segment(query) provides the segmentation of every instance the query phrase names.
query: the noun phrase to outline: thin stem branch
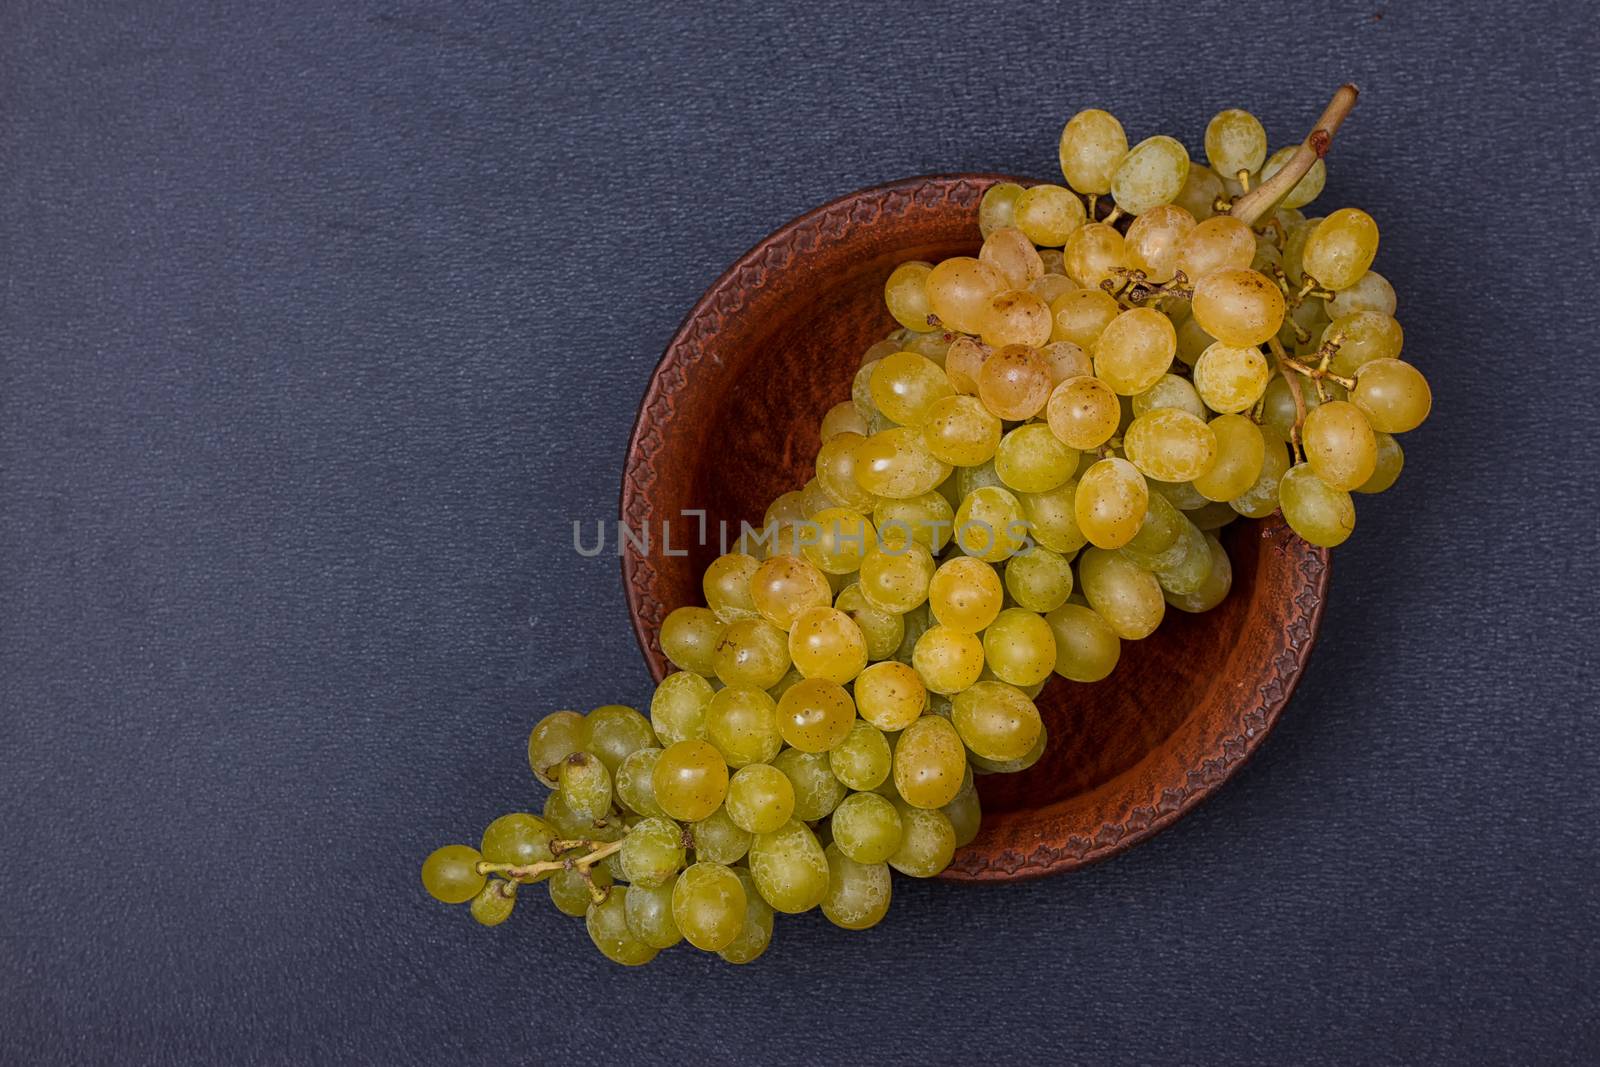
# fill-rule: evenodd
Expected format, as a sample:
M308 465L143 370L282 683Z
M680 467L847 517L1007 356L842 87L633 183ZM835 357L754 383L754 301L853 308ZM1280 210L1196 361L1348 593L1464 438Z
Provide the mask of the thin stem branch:
M1283 375L1289 388L1295 404L1296 418L1290 434L1292 447L1297 456L1303 461L1304 455L1300 442L1300 430L1305 418L1305 406L1297 374L1287 373L1294 361L1288 355L1277 337L1273 336L1267 342L1284 373Z
M1234 200L1229 213L1252 227L1292 189L1317 161L1325 156L1337 131L1356 103L1358 91L1354 85L1346 84L1338 89L1316 124L1281 169L1265 182Z
M535 878L546 873L551 873L571 868L586 876L593 867L622 847L624 841L620 839L603 845L579 859L559 859L524 865L504 863L481 862L476 865L479 874L499 873L515 879Z

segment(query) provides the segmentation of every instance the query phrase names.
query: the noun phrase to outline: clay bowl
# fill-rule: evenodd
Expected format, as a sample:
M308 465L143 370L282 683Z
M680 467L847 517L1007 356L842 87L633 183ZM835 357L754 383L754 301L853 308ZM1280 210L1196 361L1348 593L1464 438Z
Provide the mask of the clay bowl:
M757 245L722 276L691 311L655 370L632 433L621 497L622 517L632 531L653 531L649 551L623 555L625 586L638 639L657 680L672 670L656 642L661 620L676 605L703 604L699 576L718 553L718 523L757 525L775 495L801 486L812 474L820 416L849 394L862 351L895 327L881 300L883 280L898 262L977 253L976 209L983 191L1003 175L955 175L905 180L848 195L796 219ZM1275 518L1230 525L1223 538L1235 570L1231 594L1219 608L1198 617L1173 610L1150 639L1124 643L1120 664L1108 679L1089 686L1055 677L1038 699L1050 732L1048 753L1027 772L978 778L984 814L982 835L958 853L945 879L1006 881L1072 869L1122 851L1165 828L1229 778L1270 731L1296 684L1317 632L1328 578L1328 554L1308 545ZM710 537L699 541L695 510L706 511ZM669 555L658 534L670 522L672 538Z

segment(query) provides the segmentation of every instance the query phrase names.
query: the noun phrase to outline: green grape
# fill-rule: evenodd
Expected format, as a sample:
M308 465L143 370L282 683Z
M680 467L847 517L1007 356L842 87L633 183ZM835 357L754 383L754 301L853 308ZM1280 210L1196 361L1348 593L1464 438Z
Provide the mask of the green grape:
M1116 432L1120 413L1117 397L1110 386L1096 377L1086 375L1067 379L1054 387L1048 401L1046 412L1047 423L1052 433L1068 447L1081 450L1093 449L1104 443Z
M1203 352L1194 366L1194 389L1209 408L1222 414L1239 413L1251 408L1264 392L1272 373L1259 348L1231 346L1217 341Z
M586 911L586 928L591 940L606 958L625 966L640 966L653 960L659 952L635 936L627 924L626 909L627 887L613 887L602 902L588 904Z
M636 750L624 760L615 777L615 789L618 800L628 811L647 816L664 816L665 812L655 800L653 790L653 772L661 752L661 748L652 747Z
M1082 346L1070 341L1052 341L1041 348L1040 353L1044 358L1049 369L1053 390L1055 386L1068 379L1093 374L1092 358Z
M899 847L902 836L902 821L894 805L887 798L871 792L857 792L850 795L840 802L830 817L830 828L833 842L843 854L859 863L884 863Z
M774 914L772 908L761 896L749 871L739 867L734 872L745 892L746 908L743 924L739 933L719 954L724 961L736 965L749 963L761 956L770 944L773 930Z
M768 764L752 764L739 769L730 780L725 806L729 819L738 827L750 833L768 833L780 828L792 817L795 803L795 793L792 783L780 770Z
M1186 519L1182 525L1175 558L1153 571L1164 594L1192 595L1203 586L1210 573L1211 559L1203 534L1196 524ZM1227 513L1231 520L1235 514L1229 509Z
M706 715L706 738L722 760L734 768L769 761L781 749L782 739L778 725L778 706L776 700L761 689L741 686L729 686L716 693L708 707Z
M1397 303L1394 289L1384 276L1375 271L1369 270L1353 284L1336 292L1326 305L1328 314L1335 319L1362 312L1371 312L1392 317L1395 313Z
M1202 329L1191 314L1179 324L1176 331L1177 343L1177 356L1180 361L1191 367L1197 362L1200 354L1216 340Z
M484 858L477 850L464 845L447 845L435 850L425 859L421 870L423 886L428 893L439 901L450 904L457 904L469 902L485 886L485 876L478 873L476 864Z
M893 776L897 792L907 802L920 808L938 808L952 800L959 789L966 766L965 750L960 737L950 722L939 716L926 715L901 732L894 745Z
M818 607L809 610L798 618L791 629L788 640L789 652L795 668L806 678L823 679L839 683L848 682L867 665L868 657L865 635L849 614L831 607Z
M1135 419L1163 408L1171 408L1186 412L1200 419L1208 418L1209 414L1194 386L1186 379L1169 373L1163 375L1152 387L1130 398Z
M1363 413L1373 429L1391 434L1407 432L1421 425L1431 410L1431 390L1424 376L1412 365L1396 359L1378 359L1363 365L1356 373L1356 384L1350 395L1351 402Z
M978 334L990 298L1006 286L1004 276L990 265L975 258L958 256L946 259L933 268L924 284L933 312L945 327L967 334Z
M1208 471L1215 461L1218 447L1215 435L1205 421L1187 412L1172 408L1162 408L1134 418L1124 437L1124 447L1128 458L1143 474L1158 480L1177 482L1193 480Z
M1031 423L1014 429L1002 439L995 456L996 472L1007 487L1018 492L1039 493L1058 487L1072 477L1078 466L1079 452L1064 444L1045 424Z
M820 905L824 915L837 926L849 930L864 930L876 925L887 913L892 897L891 875L888 866L882 863L862 864L845 855L836 844L830 844L824 853L830 872L828 891Z
M916 642L912 664L924 685L932 692L951 694L964 689L978 679L983 667L983 645L977 637L944 625L936 625L927 629Z
M881 416L872 399L870 389L870 380L879 361L888 355L900 350L899 345L889 340L873 345L868 351L852 380L851 401L864 422L870 425ZM860 431L863 437L866 431Z
M1307 415L1302 431L1302 446L1308 463L1319 479L1334 489L1348 491L1360 486L1373 474L1376 461L1376 443L1372 428L1362 410L1348 401L1332 401L1318 407Z
M922 545L933 555L941 552L950 539L955 509L938 491L903 500L883 499L876 505L872 517L878 528L877 534L880 545L891 546L902 543L908 539ZM996 442L999 436L999 424L996 420L994 429ZM986 418L993 417L984 412Z
M593 902L587 883L577 868L568 868L555 872L547 884L551 900L558 910L569 916L584 917ZM609 890L613 884L613 876L601 867L590 871L590 879L599 890Z
M1056 642L1055 672L1071 680L1085 683L1099 681L1111 673L1120 658L1120 638L1108 623L1089 606L1068 602L1045 615Z
M651 723L656 735L664 745L687 739L706 736L705 713L714 693L711 683L700 675L691 672L681 671L667 676L656 689L651 702Z
M1298 421L1293 389L1282 374L1273 374L1263 395L1262 427L1274 430L1287 441ZM1301 389L1302 401L1308 412L1318 404L1314 388L1308 386Z
M1177 507L1160 492L1149 493L1147 510L1138 530L1121 551L1148 569L1156 565L1157 557L1172 546L1178 538L1184 520Z
M1039 494L1022 494L1021 499L1029 534L1036 543L1059 553L1072 553L1088 543L1077 523L1075 504L1078 481L1069 481L1058 488Z
M1353 491L1368 494L1374 494L1386 491L1396 482L1402 470L1404 462L1403 450L1394 437L1387 433L1377 432L1375 436L1376 446L1376 456L1374 473L1360 486Z
M1322 547L1335 547L1349 537L1355 527L1355 509L1348 493L1331 487L1319 479L1308 462L1292 466L1283 476L1279 486L1280 504L1285 520L1306 541Z
M1280 203L1281 208L1300 208L1314 200L1322 192L1326 179L1326 165L1320 157L1312 165L1307 174L1300 179ZM1263 183L1269 180L1286 165L1299 146L1287 146L1272 153L1261 168L1259 182Z
M827 575L840 575L849 574L859 569L861 559L877 546L877 532L871 521L861 513L843 508L822 509L811 517L814 539L802 548L803 554L808 561Z
M1033 243L1040 246L1060 247L1086 221L1086 211L1083 202L1069 190L1058 185L1042 184L1026 188L1016 201L1014 208L1014 224Z
M1013 226L1015 202L1023 191L1023 186L1009 182L999 182L989 188L981 199L978 213L980 232L985 239L998 230Z
M689 944L705 951L720 951L732 943L743 929L747 912L744 886L731 868L718 863L701 861L686 868L673 885L671 910L674 922Z
M1206 155L1211 164L1219 173L1233 177L1242 171L1253 173L1261 169L1266 158L1267 144L1265 131L1259 120L1249 112L1238 109L1227 109L1214 116L1207 125L1204 137Z
M1189 156L1181 143L1168 136L1154 136L1135 145L1118 164L1112 176L1110 191L1118 206L1126 213L1140 215L1175 199L1182 189L1189 169Z
M893 421L904 426L918 426L925 420L929 406L954 392L944 371L935 362L915 353L900 350L879 361L873 370L870 381L871 394L875 407Z
M550 862L555 858L549 846L557 836L557 830L543 819L527 813L511 813L495 819L485 830L479 848L482 859L489 862L522 865ZM545 880L548 874L535 877L534 882Z
M798 521L806 518L807 514L804 504L805 494L800 491L790 491L781 494L769 505L763 517L763 526L789 521ZM742 587L744 595L748 597L748 585L747 580Z
M1239 496L1255 484L1264 464L1265 442L1259 429L1246 415L1220 415L1208 424L1217 444L1216 459L1209 469L1192 480L1193 488L1209 501L1225 502Z
M1159 583L1154 575L1116 553L1097 548L1087 548L1079 557L1079 583L1089 604L1111 627L1118 636L1126 640L1139 640L1154 632L1164 614L1164 601Z
M1064 126L1059 142L1059 157L1061 169L1069 185L1080 194L1102 195L1111 191L1112 178L1128 149L1127 138L1119 121L1108 112L1097 109L1086 109L1075 114Z
M1005 277L1006 286L1015 290L1024 290L1045 275L1045 262L1027 236L1013 226L1004 226L984 234L984 245L978 255L979 261L987 263Z
M824 415L819 426L819 439L824 442L842 433L851 432L864 435L869 431L868 423L861 415L852 401L843 401L831 407Z
M1064 603L1073 589L1073 575L1069 561L1062 555L1042 545L1036 545L1012 557L1007 563L1004 576L1005 587L1017 604L1030 611L1043 613L1050 611Z
M809 753L794 749L785 749L771 763L788 777L795 791L795 818L805 822L812 822L826 817L846 794L847 788L833 776L828 753Z
M934 623L927 603L901 616L904 627L904 633L901 643L891 658L907 665L911 664L916 643L927 629Z
M855 721L844 739L828 752L829 766L835 778L852 790L870 790L876 787L890 774L892 767L892 752L883 732L875 726L865 721Z
M589 736L588 750L595 754L613 775L627 755L641 748L653 746L656 739L648 720L633 708L621 705L605 705L591 711L587 717Z
M748 853L754 836L733 822L725 806L719 808L704 819L694 822L687 828L697 860L730 865L736 863Z
M1354 207L1335 211L1318 223L1306 239L1302 255L1302 270L1325 288L1336 290L1344 289L1356 284L1367 271L1376 255L1379 240L1378 227L1370 215Z
M841 742L848 734L855 719L855 708L851 696L840 684L819 678L808 678L797 683L785 693L777 708L777 722L783 741L799 751L814 753L825 752Z
M1020 758L1028 753L1037 741L1043 727L1039 712L1033 702L1019 689L1002 681L981 681L953 697L951 721L961 741L974 753L990 760L1003 761ZM1055 650L1052 636L1050 666L1054 666ZM1041 619L1040 623L1050 632L1048 624Z
M681 669L703 675L712 675L714 653L727 627L709 608L695 607L680 607L671 612L663 622L659 635L659 641L663 652L672 663Z
M957 337L948 347L944 367L947 377L957 393L965 395L976 395L978 375L989 354L989 349L974 339L967 337Z
M870 665L854 681L854 696L861 719L883 731L900 731L920 717L927 701L927 691L916 671L904 663L889 661Z
M1038 613L1021 608L1010 608L1001 612L983 634L984 661L987 668L1003 681L1018 686L1031 686L1046 680L1054 667L1056 655L1053 636L1048 625Z
M887 861L891 867L909 876L923 878L934 877L948 867L956 847L955 828L946 814L937 808L918 808L901 801L895 804L904 826L900 845Z
M968 754L973 774L1013 774L1026 770L1036 764L1043 754L1048 742L1048 730L1042 730L1038 741L1030 752L1020 759L1011 761L991 761L974 754Z
M556 774L552 773L567 756L584 748L588 741L587 728L583 716L574 711L557 711L541 719L530 733L528 744L528 760L536 778L547 787L554 788L556 784Z
M950 819L955 835L955 844L959 848L975 840L981 827L981 802L975 784L973 771L969 768L960 790L955 799L940 809Z
M870 511L875 503L873 494L861 487L856 477L859 448L867 439L859 434L845 432L832 437L821 445L816 458L816 484L829 495L831 503L827 506L844 506L863 513Z
M1173 607L1189 613L1200 613L1211 610L1225 599L1231 587L1232 572L1231 563L1217 538L1208 534L1205 539L1209 555L1209 563L1205 579L1197 589L1187 594L1178 594L1171 591L1163 592L1167 603Z
M1172 280L1178 268L1178 256L1181 243L1197 226L1195 217L1184 208L1167 202L1140 214L1130 226L1125 236L1125 247L1128 264L1131 268L1143 271L1150 281L1165 282Z
M562 793L558 789L548 793L541 813L546 822L557 830L561 838L577 838L586 837L595 820L577 815L567 805Z
M1287 227L1282 253L1281 264L1286 276L1297 286L1304 284L1303 253L1306 241L1321 221L1321 216L1302 220Z
M1192 161L1183 188L1172 203L1187 210L1196 220L1205 221L1216 215L1216 201L1223 195L1224 189L1222 180L1212 169Z
M963 553L989 563L999 562L1013 554L1024 545L1027 529L1021 503L1012 492L997 486L986 486L969 493L956 512L954 537Z
M998 418L1016 421L1029 419L1043 408L1052 388L1049 366L1035 347L1013 343L998 349L982 363L977 376L978 396L986 408Z
M1051 315L1047 301L1027 289L1006 289L991 298L982 323L981 338L987 344L997 348L1012 345L1041 346L1048 342L1051 331Z
M1064 341L1074 343L1086 350L1090 350L1108 325L1122 312L1116 300L1103 290L1096 288L1073 288L1051 302L1052 320L1052 341Z
M694 822L705 818L721 806L727 788L728 768L721 753L706 740L692 739L674 743L664 749L657 761L652 777L655 799L660 806L673 820Z
M893 655L905 635L904 621L899 615L881 610L867 601L858 584L852 584L841 591L835 602L835 607L849 615L861 630L866 643L869 659L874 661L886 659Z
M1358 311L1338 317L1322 329L1320 341L1326 343L1337 339L1338 349L1329 361L1329 369L1340 376L1352 376L1362 366L1375 360L1398 358L1403 347L1404 335L1401 325L1388 314L1376 311Z
M1138 530L1148 506L1148 490L1144 478L1132 462L1119 458L1106 458L1093 463L1084 473L1078 484L1074 506L1078 526L1090 544L1107 549L1120 547L1128 542Z
M629 886L624 896L624 913L627 926L635 938L652 948L659 950L672 947L683 940L683 935L677 926L672 914L673 882L656 887Z
M801 521L808 519L822 511L841 506L838 502L822 484L818 478L812 477L800 491L799 516L785 516L785 522L791 519ZM768 556L782 553L769 552ZM874 414L875 419L881 417Z
M1265 518L1278 508L1279 481L1290 465L1287 440L1275 428L1264 424L1258 428L1264 444L1263 463L1255 483L1247 490L1230 501L1230 506L1240 514L1250 518Z
M765 619L741 619L729 625L715 650L714 662L716 675L726 686L765 689L775 684L791 666L786 633ZM825 603L831 603L831 589L822 577L822 594Z
M634 824L622 842L620 863L624 879L632 884L650 887L658 887L665 884L678 873L685 863L685 848L683 831L676 823L666 818L647 817Z
M702 587L707 604L719 620L727 622L756 616L756 612L750 593L750 582L760 562L752 556L741 553L730 553L721 556L708 566L702 578Z
M611 774L598 756L588 752L578 752L571 755L561 764L558 787L568 808L579 818L600 819L610 811L613 791Z
M1257 252L1256 238L1249 225L1234 217L1222 215L1204 220L1184 235L1178 246L1175 265L1192 283L1218 270L1249 268Z
M777 831L756 836L749 853L749 869L758 892L776 911L792 914L801 913L819 905L827 894L829 875L827 858L812 831L798 820L792 820Z
M1188 511L1203 507L1207 502L1207 498L1201 496L1191 483L1173 483L1150 480L1147 484L1153 495L1160 495L1177 508Z
M500 925L509 918L513 910L517 893L517 883L501 879L492 879L471 899L470 910L473 917L479 924L488 927Z
M1283 293L1275 283L1256 270L1232 268L1213 271L1196 281L1191 311L1199 327L1216 339L1234 346L1247 347L1263 344L1276 335L1283 322L1286 307Z
M1237 520L1239 515L1227 502L1216 501L1208 502L1200 508L1185 512L1186 517L1201 531L1208 532L1217 530Z
M938 460L926 447L920 427L895 426L873 434L857 447L856 476L859 484L877 497L904 499L919 496L935 489L951 472L950 465Z
M930 580L935 570L932 554L921 543L905 542L871 554L863 561L859 575L859 583L862 594L870 605L901 616L925 601ZM834 679L843 682L849 679Z
M958 509L968 496L979 489L993 487L1004 488L991 460L977 466L957 468L952 477L941 487L941 492L952 490L953 506Z
M908 262L898 265L886 281L884 289L885 302L891 314L901 325L912 329L926 330L931 309L925 287L925 281L932 268L925 262Z
M1142 307L1125 311L1104 330L1093 348L1095 375L1118 394L1129 396L1149 389L1166 373L1176 352L1176 332L1170 320L1154 308Z

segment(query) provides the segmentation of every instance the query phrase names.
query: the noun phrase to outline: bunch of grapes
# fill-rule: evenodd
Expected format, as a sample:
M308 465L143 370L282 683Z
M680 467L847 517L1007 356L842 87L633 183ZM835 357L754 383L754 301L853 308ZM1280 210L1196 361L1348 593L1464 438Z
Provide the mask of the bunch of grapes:
M813 479L771 502L762 524L704 571L705 606L681 606L663 621L659 645L678 670L659 684L646 715L622 705L553 713L534 726L527 751L534 775L552 789L540 816L515 812L492 822L477 848L450 844L427 857L422 882L438 900L464 904L486 926L506 920L520 891L542 882L558 910L585 917L591 939L610 960L637 965L681 941L742 964L767 949L776 912L821 911L847 930L874 926L891 904L891 873L934 877L980 828L974 775L1025 770L1043 755L1047 733L1034 700L1052 673L1089 684L1111 674L1124 642L1149 636L1169 609L1203 613L1228 596L1233 572L1215 531L1240 516L1262 518L1278 510L1306 541L1336 546L1354 529L1353 493L1381 492L1396 482L1404 457L1394 436L1420 425L1432 403L1425 378L1401 359L1393 288L1371 268L1379 240L1374 220L1354 207L1305 217L1324 184L1323 151L1355 95L1346 86L1305 142L1270 155L1261 122L1239 109L1218 113L1203 135L1209 167L1192 162L1180 141L1157 135L1130 148L1120 122L1102 110L1073 115L1059 139L1064 185L995 184L981 200L979 255L899 265L885 283L886 306L901 327L865 351L851 395L824 415Z

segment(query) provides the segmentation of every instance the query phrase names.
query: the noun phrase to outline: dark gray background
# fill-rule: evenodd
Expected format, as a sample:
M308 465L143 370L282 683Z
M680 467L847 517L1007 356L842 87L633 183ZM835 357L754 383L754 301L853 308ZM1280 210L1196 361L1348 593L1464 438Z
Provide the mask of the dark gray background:
M1052 5L680 5L557 16L551 3L12 3L0 10L0 1059L8 1063L405 1062L875 1059L890 1062L1043 1054L1075 1061L1591 1061L1600 1040L1597 896L1596 517L1596 22L1581 3ZM1332 156L1326 207L1361 204L1384 228L1378 266L1398 287L1408 355L1431 375L1437 402L1394 493L1361 502L1358 536L1340 551L1320 645L1282 725L1236 782L1159 840L1080 875L990 890L899 881L892 916L871 934L844 934L816 916L782 922L768 957L744 970L683 950L623 972L541 900L495 932L423 897L416 876L422 855L536 799L522 749L529 724L551 708L648 697L613 559L581 560L568 551L570 519L613 516L624 442L651 368L685 310L729 261L789 217L857 187L921 172L997 170L1053 176L1060 123L1083 105L1114 108L1135 138L1174 131L1192 146L1217 108L1251 107L1280 144L1296 140L1342 79L1365 91Z

